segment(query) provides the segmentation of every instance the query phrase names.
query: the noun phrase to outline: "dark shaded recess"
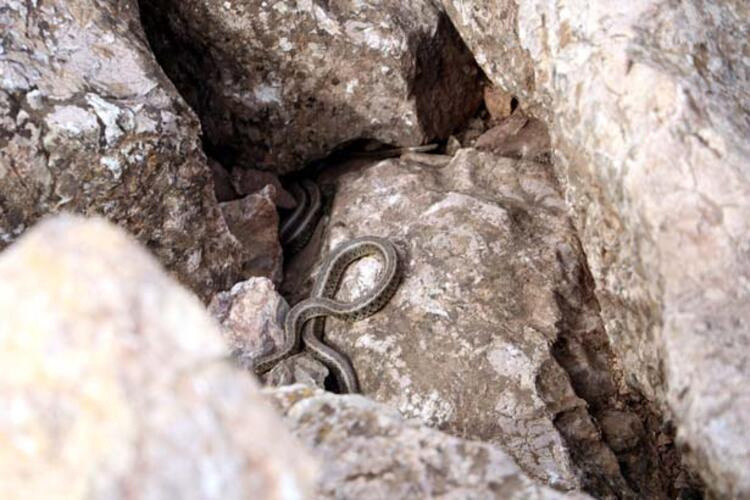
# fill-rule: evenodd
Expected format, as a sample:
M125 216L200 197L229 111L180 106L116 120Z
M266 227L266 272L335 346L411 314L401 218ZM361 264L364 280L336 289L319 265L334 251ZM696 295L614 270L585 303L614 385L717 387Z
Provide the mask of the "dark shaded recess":
M204 110L217 103L217 98L206 83L219 78L219 66L212 55L211 48L198 40L176 36L177 32L188 33L187 21L183 18L163 0L138 0L142 24L152 50L158 62L183 98L198 115L203 122ZM227 166L234 164L237 156L237 150L230 144L214 143L210 134L206 133L207 124L202 122L202 143L207 155ZM231 121L228 126L233 126Z
M552 347L553 357L566 373L577 396L586 401L588 409L578 408L557 413L554 423L563 437L574 461L581 468L584 490L599 498L648 498L652 499L683 498L702 498L705 487L696 476L684 467L674 441L674 430L653 405L633 389L624 394L618 390L616 381L620 378L603 324L599 321L592 325L590 319L593 310L600 317L600 308L596 298L594 281L586 264L567 268L561 263L566 270L566 285L555 296L563 317L558 324L558 338ZM541 372L536 384L542 394L551 392L552 378ZM614 453L619 470L611 470L610 451Z
M482 88L487 79L477 64L472 54L455 28L446 13L441 12L435 36L431 39L423 37L411 41L416 45L416 73L409 94L415 97L419 122L430 141L447 139L449 135L465 125L467 121L475 115L483 103ZM456 89L464 89L466 101L452 98L455 94Z
M271 109L250 110L226 101L226 96L218 95L207 82L218 81L221 70L229 70L239 62L222 50L221 44L212 43L209 32L205 37L200 36L200 29L206 29L183 17L172 2L161 0L138 0L143 25L149 42L157 60L180 93L201 119L204 149L208 155L227 167L242 164L264 169L270 145L265 142L259 132L269 126L279 126L278 119ZM406 69L413 72L409 94L415 99L419 123L425 131L427 142L445 139L475 115L482 102L482 84L486 79L467 47L445 14L440 14L436 33L431 36L423 32L413 32L409 44L416 57L415 67ZM325 118L330 120L357 114L347 111L346 103L341 102L322 107L331 114ZM254 65L259 71L279 65L271 55L265 53L262 59L242 63ZM321 107L317 95L309 95L298 104L307 108ZM326 157L330 151L319 150L317 157ZM461 99L456 98L457 88L461 93ZM365 133L362 140L373 139Z

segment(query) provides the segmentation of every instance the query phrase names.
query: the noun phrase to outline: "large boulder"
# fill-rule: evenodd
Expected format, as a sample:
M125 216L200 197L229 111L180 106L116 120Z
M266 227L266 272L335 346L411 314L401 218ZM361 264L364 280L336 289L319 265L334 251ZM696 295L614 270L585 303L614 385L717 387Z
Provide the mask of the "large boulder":
M0 362L4 371L0 387L0 498L54 498L64 493L67 498L253 498L286 499L311 497L317 473L316 465L285 429L261 396L254 379L228 362L228 352L215 324L195 297L170 280L153 258L120 231L102 221L63 217L42 223L0 255Z
M750 382L750 286L750 169L750 121L747 117L750 106L750 4L741 0L594 2L526 0L443 0L444 7L490 79L498 86L516 95L524 106L548 121L556 155L555 164L570 203L595 282L606 330L631 385L658 403L677 426L677 433L689 457L712 488L722 495L750 496Z
M464 148L453 158L418 155L361 166L347 164L322 174L320 184L335 183L335 192L320 258L346 239L369 234L392 238L402 257L403 282L383 311L361 322L326 321L326 339L349 356L358 375L363 393L425 423L457 435L501 445L530 476L565 490L582 486L598 495L638 493L654 498L667 495L672 481L661 468L652 441L662 431L646 422L647 416L619 391L620 374L613 362L580 246L548 165L504 158ZM376 259L368 258L354 265L345 279L339 298L345 301L369 289L379 269ZM315 264L307 266L309 275L315 275ZM639 428L624 424L644 421ZM599 430L607 423L604 436Z
M173 81L201 117L208 144L216 153L241 166L288 172L301 168L307 162L327 155L336 147L358 139L369 139L395 145L414 145L446 136L475 112L481 100L480 71L445 15L429 0L398 2L381 0L365 2L331 1L218 2L211 0L140 0L143 20L153 48Z
M466 499L492 498L511 499L585 499L590 497L579 492L563 493L537 483L524 474L507 454L496 446L457 438L404 418L394 409L360 396L338 396L298 385L266 391L286 417L286 422L296 436L318 456L323 466L317 489L317 498L385 499L427 498Z
M3 37L0 49L0 249L15 239L43 215L61 210L102 215L126 228L151 249L168 268L203 297L228 286L242 276L242 265L246 258L242 245L230 234L216 202L210 173L199 140L200 127L196 118L159 67L149 49L139 23L137 5L130 1L74 0L54 0L38 3L7 1L0 10Z

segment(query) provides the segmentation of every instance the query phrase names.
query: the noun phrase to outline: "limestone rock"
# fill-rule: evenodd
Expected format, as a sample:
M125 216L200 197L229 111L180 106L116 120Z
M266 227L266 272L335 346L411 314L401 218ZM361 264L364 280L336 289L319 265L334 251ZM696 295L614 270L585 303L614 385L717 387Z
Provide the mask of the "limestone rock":
M240 243L230 235L215 202L210 172L200 146L198 121L163 73L149 50L139 24L137 4L128 0L113 2L98 0L55 0L40 2L5 1L0 13L3 36L0 54L0 248L7 246L43 215L62 210L104 216L129 230L184 282L203 297L238 280L244 255Z
M750 4L740 0L694 0L679 3L659 0L582 2L571 1L443 0L443 5L493 84L517 96L524 107L549 123L558 175L563 182L595 281L607 332L631 385L658 402L677 424L678 437L707 483L720 495L750 497L750 383L750 307L750 177L748 173L750 122L747 118L750 107Z
M153 47L169 75L200 116L209 145L242 167L258 167L283 173L297 170L309 161L326 156L336 147L358 139L371 139L394 145L417 145L446 136L474 113L481 101L480 71L445 15L430 0L350 2L277 1L273 2L218 2L206 0L140 0L144 21Z
M328 319L326 340L349 356L359 377L363 393L395 407L405 415L457 435L501 445L529 475L559 488L571 489L579 486L579 476L566 446L578 427L593 429L582 450L601 472L604 489L627 491L613 454L603 442L581 396L597 407L605 407L616 392L598 312L579 286L583 258L565 208L546 165L500 158L473 150L460 150L450 163L425 163L409 158L381 162L357 171L344 166L341 175L334 170L320 178L323 184L335 179L336 191L321 257L348 238L370 234L391 238L399 246L403 262L403 282L385 309L371 318L351 324ZM375 258L358 261L347 274L339 299L344 301L369 289L380 267ZM568 415L569 427L555 427L563 415ZM568 372L558 365L558 353Z
M279 283L283 276L283 253L278 235L279 218L275 202L276 196L276 190L273 185L269 185L257 193L246 196L242 199L221 203L220 207L230 231L243 244L245 251L245 257L242 270L244 276L261 276L271 278L274 282Z
M312 461L281 425L260 394L253 379L227 362L227 349L212 321L197 299L168 278L151 256L124 234L103 221L61 217L41 224L0 255L0 360L5 372L0 383L0 498L54 498L63 492L67 498L257 498L282 499L308 497L317 473Z
M324 465L317 491L318 498L355 498L359 499L414 498L478 499L483 498L524 499L584 499L589 497L580 493L565 494L535 483L519 469L509 456L497 447L483 443L456 438L406 419L393 409L357 395L338 396L300 386L266 391L276 402L296 436L311 448Z

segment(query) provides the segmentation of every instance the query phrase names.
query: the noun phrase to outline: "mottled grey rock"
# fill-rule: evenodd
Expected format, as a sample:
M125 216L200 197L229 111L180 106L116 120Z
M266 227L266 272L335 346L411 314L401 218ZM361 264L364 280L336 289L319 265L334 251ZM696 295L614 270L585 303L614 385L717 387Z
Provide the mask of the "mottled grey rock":
M473 150L461 150L450 162L422 163L412 158L384 161L356 171L344 165L342 176L334 170L320 178L323 184L335 178L336 191L321 257L344 240L370 233L395 240L403 260L403 282L383 311L363 321L348 323L328 319L326 339L349 356L359 377L363 393L396 408L405 415L460 436L500 444L529 475L563 489L577 488L579 477L568 450L568 440L581 425L594 430L583 442L587 457L616 488L626 491L613 454L603 443L580 395L601 407L617 394L608 363L610 354L604 341L597 310L587 301L579 284L583 257L565 207L546 165L500 158ZM344 300L367 291L380 268L376 258L367 258L355 264L345 279L339 299ZM552 353L554 345L573 377L578 393ZM555 421L568 414L568 428L558 428Z
M196 298L170 280L152 257L119 230L101 220L88 221L66 216L42 223L0 255L0 362L5 372L0 383L0 498L78 498L175 498L198 499L256 498L287 499L310 497L317 472L314 463L285 429L261 395L253 378L227 363L228 351L214 323Z
M508 455L497 447L484 443L459 439L404 418L393 409L357 395L338 396L301 386L264 391L275 401L295 435L310 447L324 465L317 491L318 498L395 499L420 498L459 499L583 499L590 497L580 493L562 493L536 483L523 473Z
M3 36L0 49L0 248L6 246L44 214L63 210L88 214L100 214L128 229L172 271L202 297L239 280L245 250L228 231L215 200L211 175L200 146L198 121L160 69L148 47L138 21L138 9L134 2L93 0L29 2L5 1L0 13Z
M394 145L416 145L444 137L473 114L481 102L480 71L445 15L431 0L350 2L337 0L331 2L297 1L251 2L195 0L140 0L144 21L153 47L169 75L201 117L208 144L242 167L258 167L283 173L297 170L311 160L323 157L339 146L357 139L372 139Z
M748 171L750 124L750 4L741 0L660 0L583 2L530 0L443 0L444 6L489 78L499 87L518 96L522 106L549 123L558 174L563 183L589 261L608 334L630 384L658 403L677 425L679 441L686 444L687 456L716 493L728 496L750 496L750 367L750 215L750 175Z
M275 202L277 195L276 188L272 185L268 185L260 191L237 200L220 203L221 211L232 234L243 244L245 251L245 257L242 270L244 275L256 277L260 276L269 278L276 283L280 282L283 276L283 253L278 235L279 218Z

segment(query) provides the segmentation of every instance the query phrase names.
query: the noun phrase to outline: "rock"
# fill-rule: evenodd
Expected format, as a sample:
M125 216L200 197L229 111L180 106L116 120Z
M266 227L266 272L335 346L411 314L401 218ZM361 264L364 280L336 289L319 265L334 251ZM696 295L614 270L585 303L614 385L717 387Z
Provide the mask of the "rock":
M497 447L483 443L456 438L412 421L407 421L393 409L357 395L339 396L300 386L265 391L275 401L295 435L312 449L324 465L317 491L317 498L347 498L370 499L395 498L492 498L515 499L584 499L589 497L580 493L562 493L535 483L519 469L509 456Z
M359 377L363 393L398 409L406 416L462 437L484 440L502 446L530 476L561 489L575 489L580 485L576 467L594 470L589 488L600 492L629 490L617 469L617 460L598 434L587 438L585 463L574 464L567 450L576 431L572 426L586 425L596 431L582 394L600 409L614 403L616 392L609 361L610 354L595 304L579 285L584 259L548 167L542 164L498 158L490 154L464 149L442 167L409 159L383 161L359 170L330 171L321 178L321 184L335 180L337 193L332 206L322 256L346 239L369 234L392 238L400 249L403 260L403 281L384 311L355 324L328 320L325 339L349 357ZM380 267L374 257L357 262L345 278L339 299L346 300L368 290ZM580 342L580 349L570 354L556 347L565 342ZM570 422L571 428L556 425L557 421ZM564 368L556 360L559 350ZM561 418L572 412L576 418Z
M451 135L447 141L445 150L446 154L451 156L455 155L462 146L459 140L455 135Z
M208 157L208 164L213 175L214 190L217 201L222 202L235 200L239 197L232 184L229 172L220 164L216 161ZM250 193L242 193L245 194L252 194Z
M330 373L327 367L306 352L291 356L279 363L266 374L264 376L264 381L266 385L273 386L284 386L298 383L322 389L326 387L325 381Z
M630 385L653 401L677 424L678 441L685 444L686 456L718 496L750 497L750 383L750 329L750 287L750 182L748 178L750 86L748 55L750 48L750 7L743 1L696 0L680 4L651 0L629 3L610 0L591 5L578 2L443 0L443 5L492 83L518 97L523 108L549 123L558 174L569 200L595 282L607 332Z
M230 348L238 353L239 357L249 359L270 351L283 342L283 321L289 309L288 303L276 292L273 282L266 278L253 278L236 284L230 290L216 294L211 301L208 308L209 312L222 326L222 332Z
M315 464L283 427L260 394L255 381L226 362L228 352L214 324L197 299L170 280L151 256L124 234L101 220L86 220L65 216L42 223L0 255L0 360L6 371L0 383L0 467L2 498L54 498L62 492L69 498L308 498L317 474Z
M280 282L283 277L283 254L278 233L279 220L275 205L276 193L275 189L272 185L268 185L261 191L238 200L221 203L220 207L230 231L244 245L246 258L243 264L243 275L248 276L261 276L270 278L276 283Z
M644 434L644 429L640 420L632 414L614 410L606 412L601 421L602 431L609 445L616 451L624 451L632 449L637 446Z
M457 138L463 147L474 147L479 137L480 137L487 131L490 124L480 117L478 117L469 121L466 128L462 130L457 134Z
M514 110L514 103L515 99L513 95L500 89L500 88L488 85L484 87L483 96L486 109L494 120L501 120L510 116Z
M235 167L232 171L230 176L232 184L238 193L245 195L253 194L259 191L269 184L275 188L276 194L275 202L279 208L290 209L296 207L297 203L292 195L282 187L281 183L277 175L272 173L254 169Z
M476 140L475 147L481 151L490 151L499 156L514 158L522 158L534 161L548 161L551 152L549 135L545 124L538 119L526 117L523 113L517 112L511 116L504 119L499 124L485 132Z
M285 173L300 169L309 161L327 156L335 148L358 139L372 139L391 145L411 146L445 138L476 111L481 101L481 79L475 63L446 16L429 0L405 2L372 1L368 2L217 2L206 0L140 0L144 22L153 48L173 81L200 115L208 145L237 164Z
M209 306L209 312L221 324L224 337L232 350L234 359L246 370L252 370L253 360L276 349L283 343L284 335L283 330L284 320L289 309L288 303L276 292L273 282L265 278L253 278L249 280L238 283L229 291L216 294ZM286 359L265 376L265 383L274 386L301 383L324 388L328 371L326 367L306 354L299 354Z
M129 230L186 284L203 297L240 279L244 252L239 242L229 233L216 204L210 172L200 145L198 121L161 70L150 51L139 24L137 6L131 1L50 0L42 3L13 1L5 2L0 14L3 36L0 61L0 247L7 246L44 214L60 211L102 215Z

